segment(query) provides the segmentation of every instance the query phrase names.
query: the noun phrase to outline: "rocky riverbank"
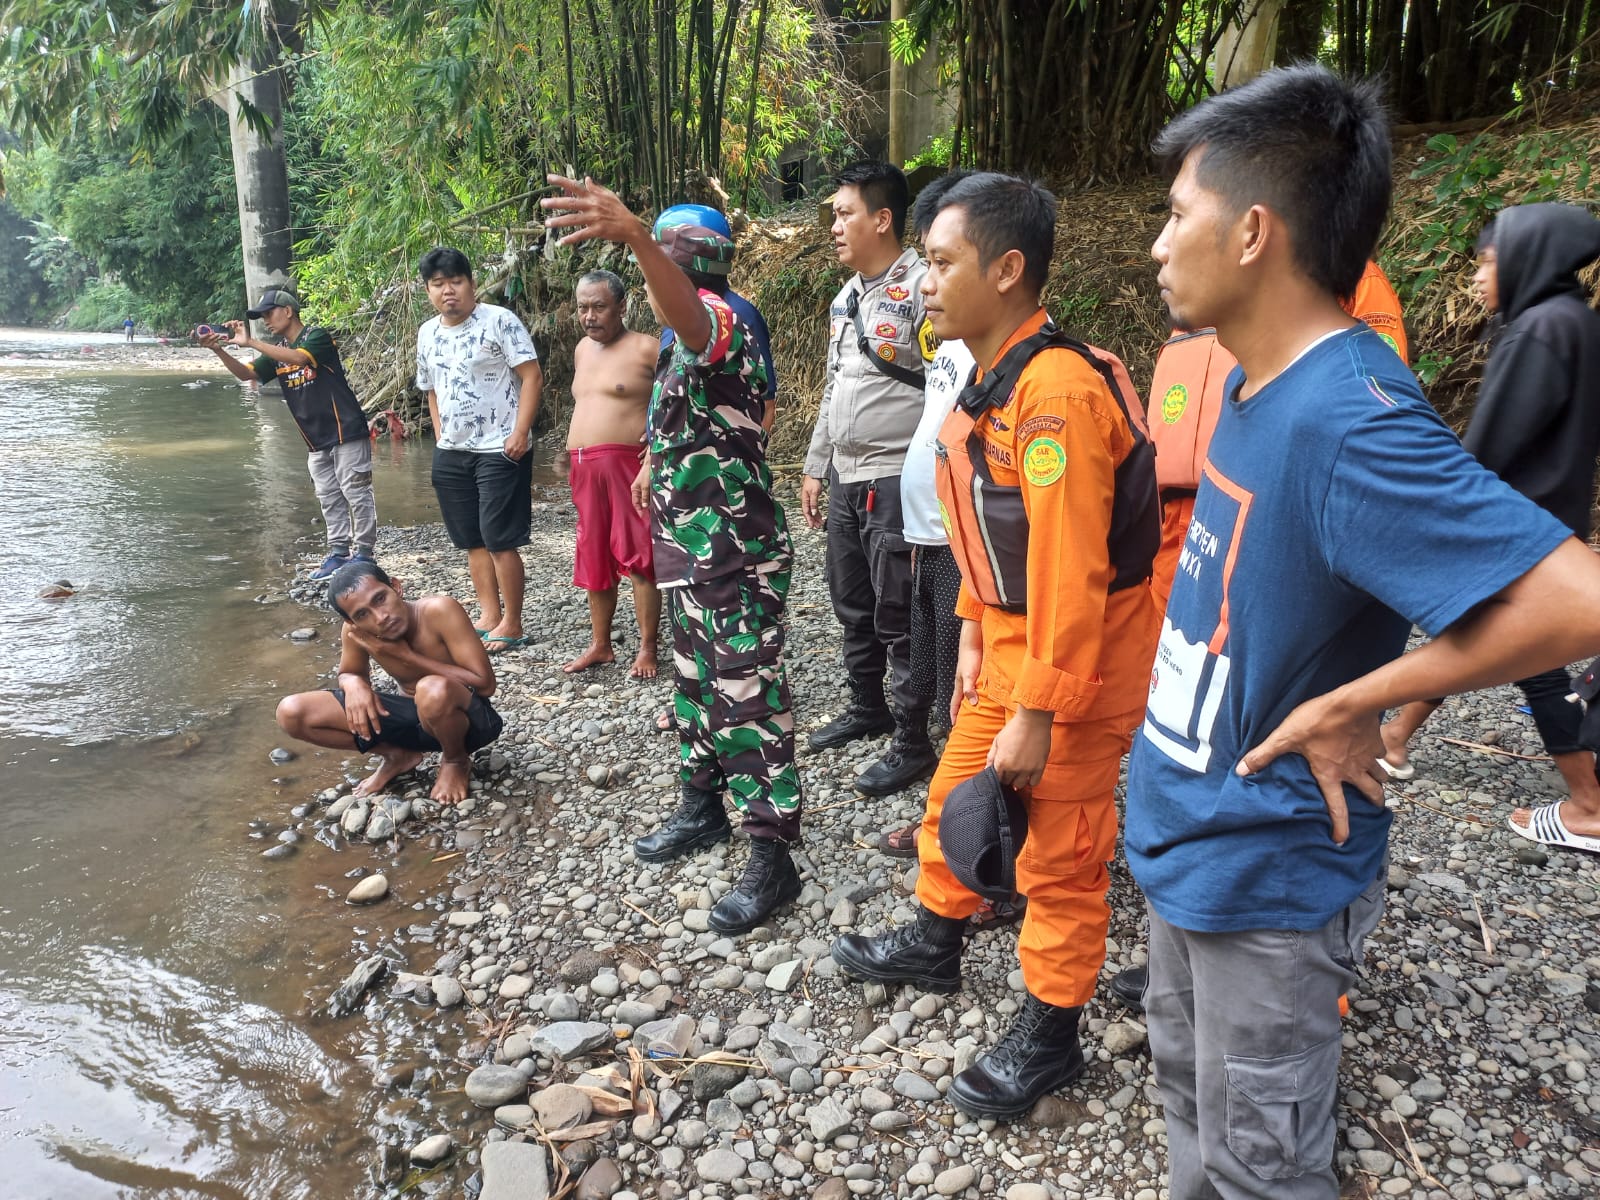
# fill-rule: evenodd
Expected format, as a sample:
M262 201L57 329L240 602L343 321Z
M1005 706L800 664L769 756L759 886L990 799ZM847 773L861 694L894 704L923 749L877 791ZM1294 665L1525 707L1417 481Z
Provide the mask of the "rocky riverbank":
M443 1197L479 1188L480 1200L540 1200L570 1185L577 1197L934 1196L1156 1200L1164 1195L1164 1126L1142 1025L1101 991L1086 1013L1087 1075L1014 1125L966 1119L941 1098L951 1079L1008 1026L1021 988L1011 928L973 937L961 993L946 997L858 984L839 975L826 951L840 930L876 930L909 917L915 866L874 850L876 833L919 812L922 789L880 802L858 797L849 783L882 742L800 757L807 806L802 899L762 929L732 940L707 929L707 913L745 863L742 842L663 867L636 863L628 846L675 806L675 742L653 731L670 683L630 681L631 609L621 604L619 663L567 678L558 667L586 643L587 606L570 584L570 505L554 490L540 493L528 560L530 648L497 659L505 734L481 759L469 801L449 811L427 801L427 778L372 806L347 800L348 783L328 788L295 810L294 824L333 848L350 867L354 976L316 985L318 1012L332 1001L385 1031L373 1086L384 1093L372 1173L383 1186ZM1539 755L1539 742L1510 688L1451 701L1416 742L1417 778L1392 790L1397 816L1387 915L1374 940L1346 1024L1339 1159L1347 1197L1572 1197L1600 1195L1600 1109L1593 1091L1600 1051L1600 878L1590 857L1529 846L1503 825L1512 806L1559 794L1551 764L1493 752ZM838 636L821 577L821 537L801 527L787 647L802 742L843 701ZM436 528L383 531L380 558L409 590L471 595L464 562ZM1118 859L1106 975L1142 959L1140 898Z

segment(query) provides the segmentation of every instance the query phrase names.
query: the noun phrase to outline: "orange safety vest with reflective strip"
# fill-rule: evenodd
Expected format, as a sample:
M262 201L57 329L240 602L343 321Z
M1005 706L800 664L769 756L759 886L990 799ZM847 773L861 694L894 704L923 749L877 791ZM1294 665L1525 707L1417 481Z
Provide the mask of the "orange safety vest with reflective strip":
M1237 360L1217 343L1215 330L1209 328L1175 335L1162 347L1155 365L1149 404L1150 435L1156 447L1156 474L1163 501L1196 492L1209 445L1222 407L1225 383ZM1342 305L1346 312L1369 325L1407 362L1408 346L1398 298L1377 263L1369 261L1353 297Z
M1154 454L1134 388L1122 362L1108 351L1079 342L1048 322L1037 332L1015 345L979 383L968 383L941 429L936 446L936 490L950 546L969 593L982 604L1011 613L1026 613L1029 524L1020 487L997 484L974 426L990 410L1005 407L1028 361L1045 348L1063 347L1081 354L1103 379L1133 433L1134 446L1115 468L1113 508L1108 540L1113 577L1107 592L1111 594L1147 580L1160 538L1160 522L1154 486Z

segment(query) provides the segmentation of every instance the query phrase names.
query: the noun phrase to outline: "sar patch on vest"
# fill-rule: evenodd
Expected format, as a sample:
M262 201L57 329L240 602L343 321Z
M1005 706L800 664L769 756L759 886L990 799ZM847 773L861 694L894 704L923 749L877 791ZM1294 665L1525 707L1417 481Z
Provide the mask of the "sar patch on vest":
M1162 420L1167 424L1174 424L1181 418L1187 407L1188 399L1188 389L1184 384L1176 383L1167 389L1162 398Z
M1029 443L1023 453L1023 474L1033 486L1042 487L1054 484L1064 475L1066 460L1065 452L1060 443L1052 438L1040 436Z

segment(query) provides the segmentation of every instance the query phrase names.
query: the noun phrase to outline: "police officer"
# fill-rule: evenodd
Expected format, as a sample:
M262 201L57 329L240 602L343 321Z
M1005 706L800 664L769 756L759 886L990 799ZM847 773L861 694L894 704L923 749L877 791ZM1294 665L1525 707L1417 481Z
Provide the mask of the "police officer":
M831 305L827 380L804 468L802 499L805 518L814 529L822 526L820 503L825 480L831 496L825 569L834 610L843 627L843 647L851 699L846 711L810 737L812 749L825 749L893 730L895 737L882 761L867 768L882 795L885 777L907 784L927 776L937 761L927 734L929 698L913 685L910 666L911 552L903 533L899 475L924 404L924 351L917 336L924 317L919 289L926 267L914 250L901 248L909 194L904 174L891 164L867 161L849 167L839 176L832 233L841 262L856 270ZM888 665L894 710L886 702L882 678Z

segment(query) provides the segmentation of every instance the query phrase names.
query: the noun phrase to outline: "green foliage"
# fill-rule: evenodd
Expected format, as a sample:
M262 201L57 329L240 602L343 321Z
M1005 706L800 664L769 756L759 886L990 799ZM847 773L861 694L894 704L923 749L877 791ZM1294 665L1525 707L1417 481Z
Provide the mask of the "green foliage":
M140 322L167 332L192 326L198 320L236 315L242 308L238 284L239 236L234 189L220 113L196 124L197 155L188 161L171 154L150 162L130 162L131 138L85 138L11 159L14 198L21 213L34 223L31 258L52 288L59 308L95 279L121 281L134 295L132 310Z
M0 290L0 324L41 324L52 310L51 287L40 264L32 260L33 224L25 219L9 201L0 201L0 278L5 280L6 287Z
M1413 180L1433 180L1431 198L1423 204L1415 231L1402 239L1411 268L1402 274L1397 290L1403 303L1409 305L1463 258L1471 259L1479 232L1507 205L1569 199L1588 195L1593 166L1589 141L1575 138L1569 129L1531 133L1514 141L1481 132L1465 142L1451 134L1437 134L1426 143L1430 156L1410 173Z
M943 168L950 166L953 149L953 139L947 135L936 135L930 137L919 150L904 162L904 169L908 173L923 165L931 165Z
M138 296L123 282L95 278L89 282L66 315L66 328L80 332L121 332L126 315L134 314L137 320L146 307Z

